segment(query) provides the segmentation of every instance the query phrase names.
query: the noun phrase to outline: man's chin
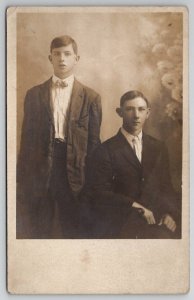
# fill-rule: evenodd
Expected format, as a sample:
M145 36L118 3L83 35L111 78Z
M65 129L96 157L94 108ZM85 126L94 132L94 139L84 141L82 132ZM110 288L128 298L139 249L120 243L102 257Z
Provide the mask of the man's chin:
M133 125L129 127L125 130L128 132L133 135L133 134L137 134L137 133L141 132L142 128L141 126L140 126Z
M55 75L58 77L62 79L67 77L71 75L69 71L65 70L61 70Z

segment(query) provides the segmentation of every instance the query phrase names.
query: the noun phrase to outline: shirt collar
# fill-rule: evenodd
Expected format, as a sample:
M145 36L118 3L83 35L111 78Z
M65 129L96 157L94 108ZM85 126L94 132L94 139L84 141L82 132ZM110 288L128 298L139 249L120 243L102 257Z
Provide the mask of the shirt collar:
M137 137L139 141L142 141L142 136L143 134L141 129L141 132L136 136L135 136L129 133L122 127L121 128L121 132L124 136L125 138L131 142L133 141L134 137Z
M52 78L52 82L55 83L56 83L57 80L65 82L69 85L67 86L73 85L74 81L74 75L73 74L68 77L64 79L61 79L54 74L53 74Z

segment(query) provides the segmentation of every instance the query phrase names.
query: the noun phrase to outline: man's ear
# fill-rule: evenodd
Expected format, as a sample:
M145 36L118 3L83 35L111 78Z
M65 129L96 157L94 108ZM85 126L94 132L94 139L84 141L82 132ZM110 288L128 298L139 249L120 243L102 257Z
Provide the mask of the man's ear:
M147 115L146 119L148 119L150 115L150 110L152 109L148 108L147 111Z
M50 55L49 54L48 58L51 63L52 63L52 56Z
M122 118L123 117L123 113L121 108L119 107L120 108L116 108L116 111L118 115Z
M76 55L76 63L75 64L79 61L80 57L79 55Z

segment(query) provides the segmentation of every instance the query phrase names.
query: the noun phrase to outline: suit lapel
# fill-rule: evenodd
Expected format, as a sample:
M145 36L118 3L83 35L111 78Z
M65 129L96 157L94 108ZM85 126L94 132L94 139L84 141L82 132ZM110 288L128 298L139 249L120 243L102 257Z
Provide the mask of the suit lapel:
M121 151L122 155L124 155L127 160L131 164L135 167L139 169L141 169L141 164L136 155L134 152L134 151L126 139L120 131L119 131L117 136L118 138Z
M41 90L41 97L40 97L46 109L46 111L50 120L53 125L54 123L53 114L51 100L51 90L52 78L51 78L48 80L42 85Z
M142 156L142 160L143 176L146 176L146 173L150 174L150 172L152 169L155 163L156 158L156 153L155 148L152 141L149 137L149 136L144 133L143 134L143 143Z
M69 115L69 119L72 120L79 120L82 110L84 98L83 95L83 86L75 79L72 92L70 104Z
M72 120L79 120L80 115L81 115L83 104L83 86L75 79L73 87L72 92L70 103L69 115L68 118ZM44 104L45 107L49 117L49 118L53 125L54 123L53 112L51 100L51 90L52 78L51 78L43 84L41 88L41 99Z

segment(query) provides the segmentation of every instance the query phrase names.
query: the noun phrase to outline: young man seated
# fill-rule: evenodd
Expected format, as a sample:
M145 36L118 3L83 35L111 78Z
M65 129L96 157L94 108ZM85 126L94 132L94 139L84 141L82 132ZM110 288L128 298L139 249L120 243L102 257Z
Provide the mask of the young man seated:
M148 101L140 91L129 91L122 96L120 102L120 107L116 109L118 115L122 118L123 122L122 126L117 134L100 145L95 151L90 168L90 176L87 180L84 192L82 195L82 200L85 205L85 213L83 213L83 220L85 220L85 231L88 232L88 237L99 238L177 238L177 226L178 214L176 206L176 196L172 186L169 171L168 154L164 143L146 134L143 130L144 124L150 114L150 107ZM86 217L90 214L90 220ZM86 214L86 207L88 211Z

